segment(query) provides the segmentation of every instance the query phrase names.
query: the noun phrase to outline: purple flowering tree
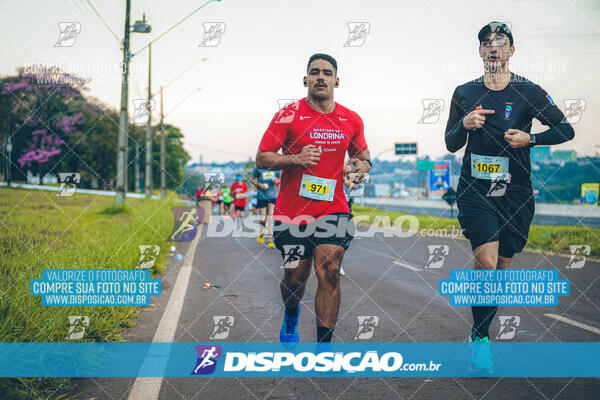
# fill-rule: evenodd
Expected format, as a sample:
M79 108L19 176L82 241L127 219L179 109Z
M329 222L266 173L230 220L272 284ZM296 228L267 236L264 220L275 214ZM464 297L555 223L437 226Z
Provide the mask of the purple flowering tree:
M3 100L2 105L8 108L10 121L9 130L21 175L25 175L25 170L32 169L42 175L43 166L53 157L62 153L65 142L81 135L80 129L85 123L84 113L80 111L85 101L82 96L87 81L74 75L62 72L59 68L37 65L17 69L17 75L1 79L0 94Z

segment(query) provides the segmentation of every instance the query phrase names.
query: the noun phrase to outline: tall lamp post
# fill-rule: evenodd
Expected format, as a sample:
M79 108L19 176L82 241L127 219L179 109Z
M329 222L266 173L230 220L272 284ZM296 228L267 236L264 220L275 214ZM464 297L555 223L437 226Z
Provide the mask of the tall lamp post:
M120 116L117 161L116 192L115 201L116 205L120 205L125 202L127 187L127 138L128 134L127 130L128 116L128 84L129 64L131 57L129 49L130 45L130 20L131 0L126 0L126 10L124 34L123 49L122 83ZM151 33L151 26L145 22L145 15L143 21L136 21L133 27L133 32L142 33Z

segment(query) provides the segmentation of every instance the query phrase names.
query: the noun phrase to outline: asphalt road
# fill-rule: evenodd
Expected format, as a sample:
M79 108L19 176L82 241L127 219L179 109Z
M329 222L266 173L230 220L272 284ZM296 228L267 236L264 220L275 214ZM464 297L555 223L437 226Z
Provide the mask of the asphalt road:
M450 268L467 268L471 266L470 246L466 240L435 237L386 238L379 235L374 238L354 239L342 263L348 276L342 278L342 303L333 341L353 342L358 329L357 315L377 315L380 321L370 341L433 342L464 342L471 327L470 307L450 307L446 298L437 295L437 280L447 277ZM600 379L542 378L487 378L428 379L420 378L244 378L164 378L160 390L159 399L378 399L382 398L431 399L598 399ZM213 316L234 316L234 325L224 342L254 342L277 341L283 310L279 289L281 257L277 251L258 245L254 238L205 238L198 242L191 275L174 341L179 342L212 342ZM583 342L600 341L600 334L550 318L544 314L559 314L572 320L600 328L600 285L598 271L600 263L588 261L582 269L566 269L568 258L524 251L515 257L512 266L526 268L558 268L562 277L571 280L571 295L561 298L558 307L506 307L500 309L490 329L492 337L500 332L498 315L518 315L522 321L512 342ZM151 341L170 295L182 262L174 259L163 278L163 294L136 321L136 326L127 332L128 341ZM76 399L127 399L135 379L94 378L76 380ZM299 330L302 341L315 341L314 295L316 290L316 276L310 278L302 305ZM423 269L429 254L427 245L449 245L449 253L441 269ZM221 287L203 290L206 281ZM186 245L179 245L178 252L185 253Z

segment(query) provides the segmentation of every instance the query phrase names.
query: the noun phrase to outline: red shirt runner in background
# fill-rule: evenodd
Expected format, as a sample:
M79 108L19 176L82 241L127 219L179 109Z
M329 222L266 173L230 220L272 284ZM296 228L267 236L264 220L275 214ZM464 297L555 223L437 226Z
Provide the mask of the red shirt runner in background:
M353 156L368 148L364 136L364 125L359 115L336 102L334 112L327 114L320 113L314 110L307 104L305 99L301 99L280 110L274 117L263 136L258 149L263 152L281 150L284 155L299 153L304 146L312 144L321 149L321 157L319 163L312 167L293 166L282 170L280 191L275 207L274 218L281 221L286 221L282 216L292 219L297 216L306 215L316 218L338 212L349 212L343 186L343 169L346 151ZM336 181L333 198L331 201L310 199L299 194L304 174ZM288 222L304 224L311 221L297 220Z
M240 207L244 207L246 204L246 194L248 191L248 186L244 181L239 183L233 183L231 186L231 194L234 200L234 205Z

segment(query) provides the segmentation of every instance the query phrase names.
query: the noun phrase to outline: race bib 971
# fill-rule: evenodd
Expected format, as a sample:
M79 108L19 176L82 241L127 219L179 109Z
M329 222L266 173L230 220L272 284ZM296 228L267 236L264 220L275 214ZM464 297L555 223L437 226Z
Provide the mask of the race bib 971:
M302 177L299 195L305 197L310 198L315 200L332 201L334 196L335 189L337 181L333 179L321 178L306 174L305 173Z

